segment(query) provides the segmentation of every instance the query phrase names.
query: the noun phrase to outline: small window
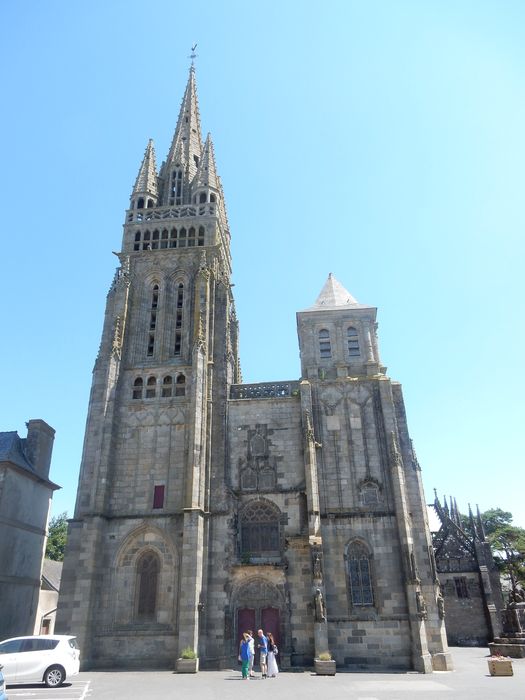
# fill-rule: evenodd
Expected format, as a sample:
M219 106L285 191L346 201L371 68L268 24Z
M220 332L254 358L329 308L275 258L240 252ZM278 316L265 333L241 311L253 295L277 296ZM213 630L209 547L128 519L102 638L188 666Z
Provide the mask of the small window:
M210 195L210 202L215 203L216 201L216 195L212 193Z
M157 316L156 311L152 311L150 319L150 330L155 330L156 326L156 322Z
M143 198L139 198L137 204L137 208L139 209L143 209L144 207L144 200Z
M348 355L351 357L355 357L360 356L359 342L357 330L353 327L349 327L347 330L347 337Z
M460 598L465 599L470 597L467 584L467 579L464 577L454 577L454 583L457 597Z
M149 241L151 237L150 231L148 230L147 229L144 233L143 240L145 241Z
M171 397L172 395L172 378L171 376L167 376L163 378L162 393L162 397L167 398Z
M149 356L153 356L154 352L154 345L155 339L154 334L149 333L148 340L147 355Z
M156 394L156 379L154 376L150 376L147 381L146 394L146 398L155 398Z
M154 206L154 201L152 199L148 199L147 204L147 208L153 208Z
M165 485L154 485L153 505L153 509L162 509L164 506L164 501Z
M135 380L133 387L133 391L132 398L135 399L142 399L143 393L143 381L140 377Z
M326 329L321 329L318 335L319 339L319 343L320 357L323 359L328 359L332 357L331 350L331 344L329 331Z
M204 246L205 232L205 230L203 226L199 226L198 239L198 246Z
M176 379L175 396L177 397L181 397L185 396L186 386L186 379L183 374L179 374Z
M205 203L206 201L206 194L205 192L201 192L199 196L199 203Z
M141 240L141 235L140 231L139 231L135 233L135 240L136 242Z

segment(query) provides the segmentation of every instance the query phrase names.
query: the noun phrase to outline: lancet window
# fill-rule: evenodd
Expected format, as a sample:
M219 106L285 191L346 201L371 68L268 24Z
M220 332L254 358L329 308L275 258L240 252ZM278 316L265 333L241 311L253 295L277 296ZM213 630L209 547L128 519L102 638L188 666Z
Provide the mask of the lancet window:
M143 554L139 559L137 563L137 617L149 619L154 618L157 605L157 599L158 581L160 570L160 562L158 557L155 552L149 551Z
M155 398L156 396L156 387L157 381L155 376L151 376L147 379L146 390L146 398Z
M371 555L365 544L355 540L348 545L346 553L347 572L349 589L350 604L354 607L374 606L374 601L372 581L371 559Z
M135 399L142 399L143 395L143 379L139 377L139 378L135 379L133 386L132 398Z
M182 170L178 169L172 172L171 184L170 197L170 205L179 205L183 203L183 187Z
M165 376L163 379L162 390L162 394L161 394L163 398L168 398L172 396L172 388L173 384L172 377L170 376Z
M155 333L157 325L157 312L159 305L159 285L154 283L152 289L149 324L148 342L147 345L147 356L153 356L155 345Z
M176 379L175 388L175 397L181 397L185 396L186 390L186 378L184 374L179 374Z
M182 352L182 329L184 305L184 286L181 282L177 287L176 300L175 325L175 331L174 356L180 356Z

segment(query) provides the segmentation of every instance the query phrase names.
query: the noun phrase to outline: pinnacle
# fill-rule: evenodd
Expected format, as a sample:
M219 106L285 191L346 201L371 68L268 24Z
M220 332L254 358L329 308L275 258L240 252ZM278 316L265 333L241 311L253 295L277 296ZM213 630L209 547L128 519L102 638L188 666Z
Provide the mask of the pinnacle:
M132 196L141 193L149 194L155 197L157 196L157 171L154 145L152 139L149 139L134 187Z
M210 133L208 134L203 148L202 155L195 179L194 183L197 187L201 186L210 187L218 190L220 189L220 185L217 174L215 160L213 144Z

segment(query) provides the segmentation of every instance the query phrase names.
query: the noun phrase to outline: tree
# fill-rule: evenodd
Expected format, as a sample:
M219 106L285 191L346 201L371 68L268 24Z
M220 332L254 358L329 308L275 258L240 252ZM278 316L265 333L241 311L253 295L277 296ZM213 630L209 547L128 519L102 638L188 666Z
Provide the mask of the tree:
M67 512L64 512L50 519L48 531L49 529L45 556L50 559L57 561L63 561L64 557L65 548L67 540Z

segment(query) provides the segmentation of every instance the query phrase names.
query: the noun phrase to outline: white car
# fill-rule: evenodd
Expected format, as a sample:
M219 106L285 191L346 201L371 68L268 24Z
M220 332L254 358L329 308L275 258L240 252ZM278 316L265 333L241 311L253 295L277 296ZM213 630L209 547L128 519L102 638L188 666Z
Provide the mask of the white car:
M45 635L12 638L0 642L0 663L6 684L21 683L44 682L47 687L56 687L62 685L67 677L78 674L80 653L75 637L63 635Z

